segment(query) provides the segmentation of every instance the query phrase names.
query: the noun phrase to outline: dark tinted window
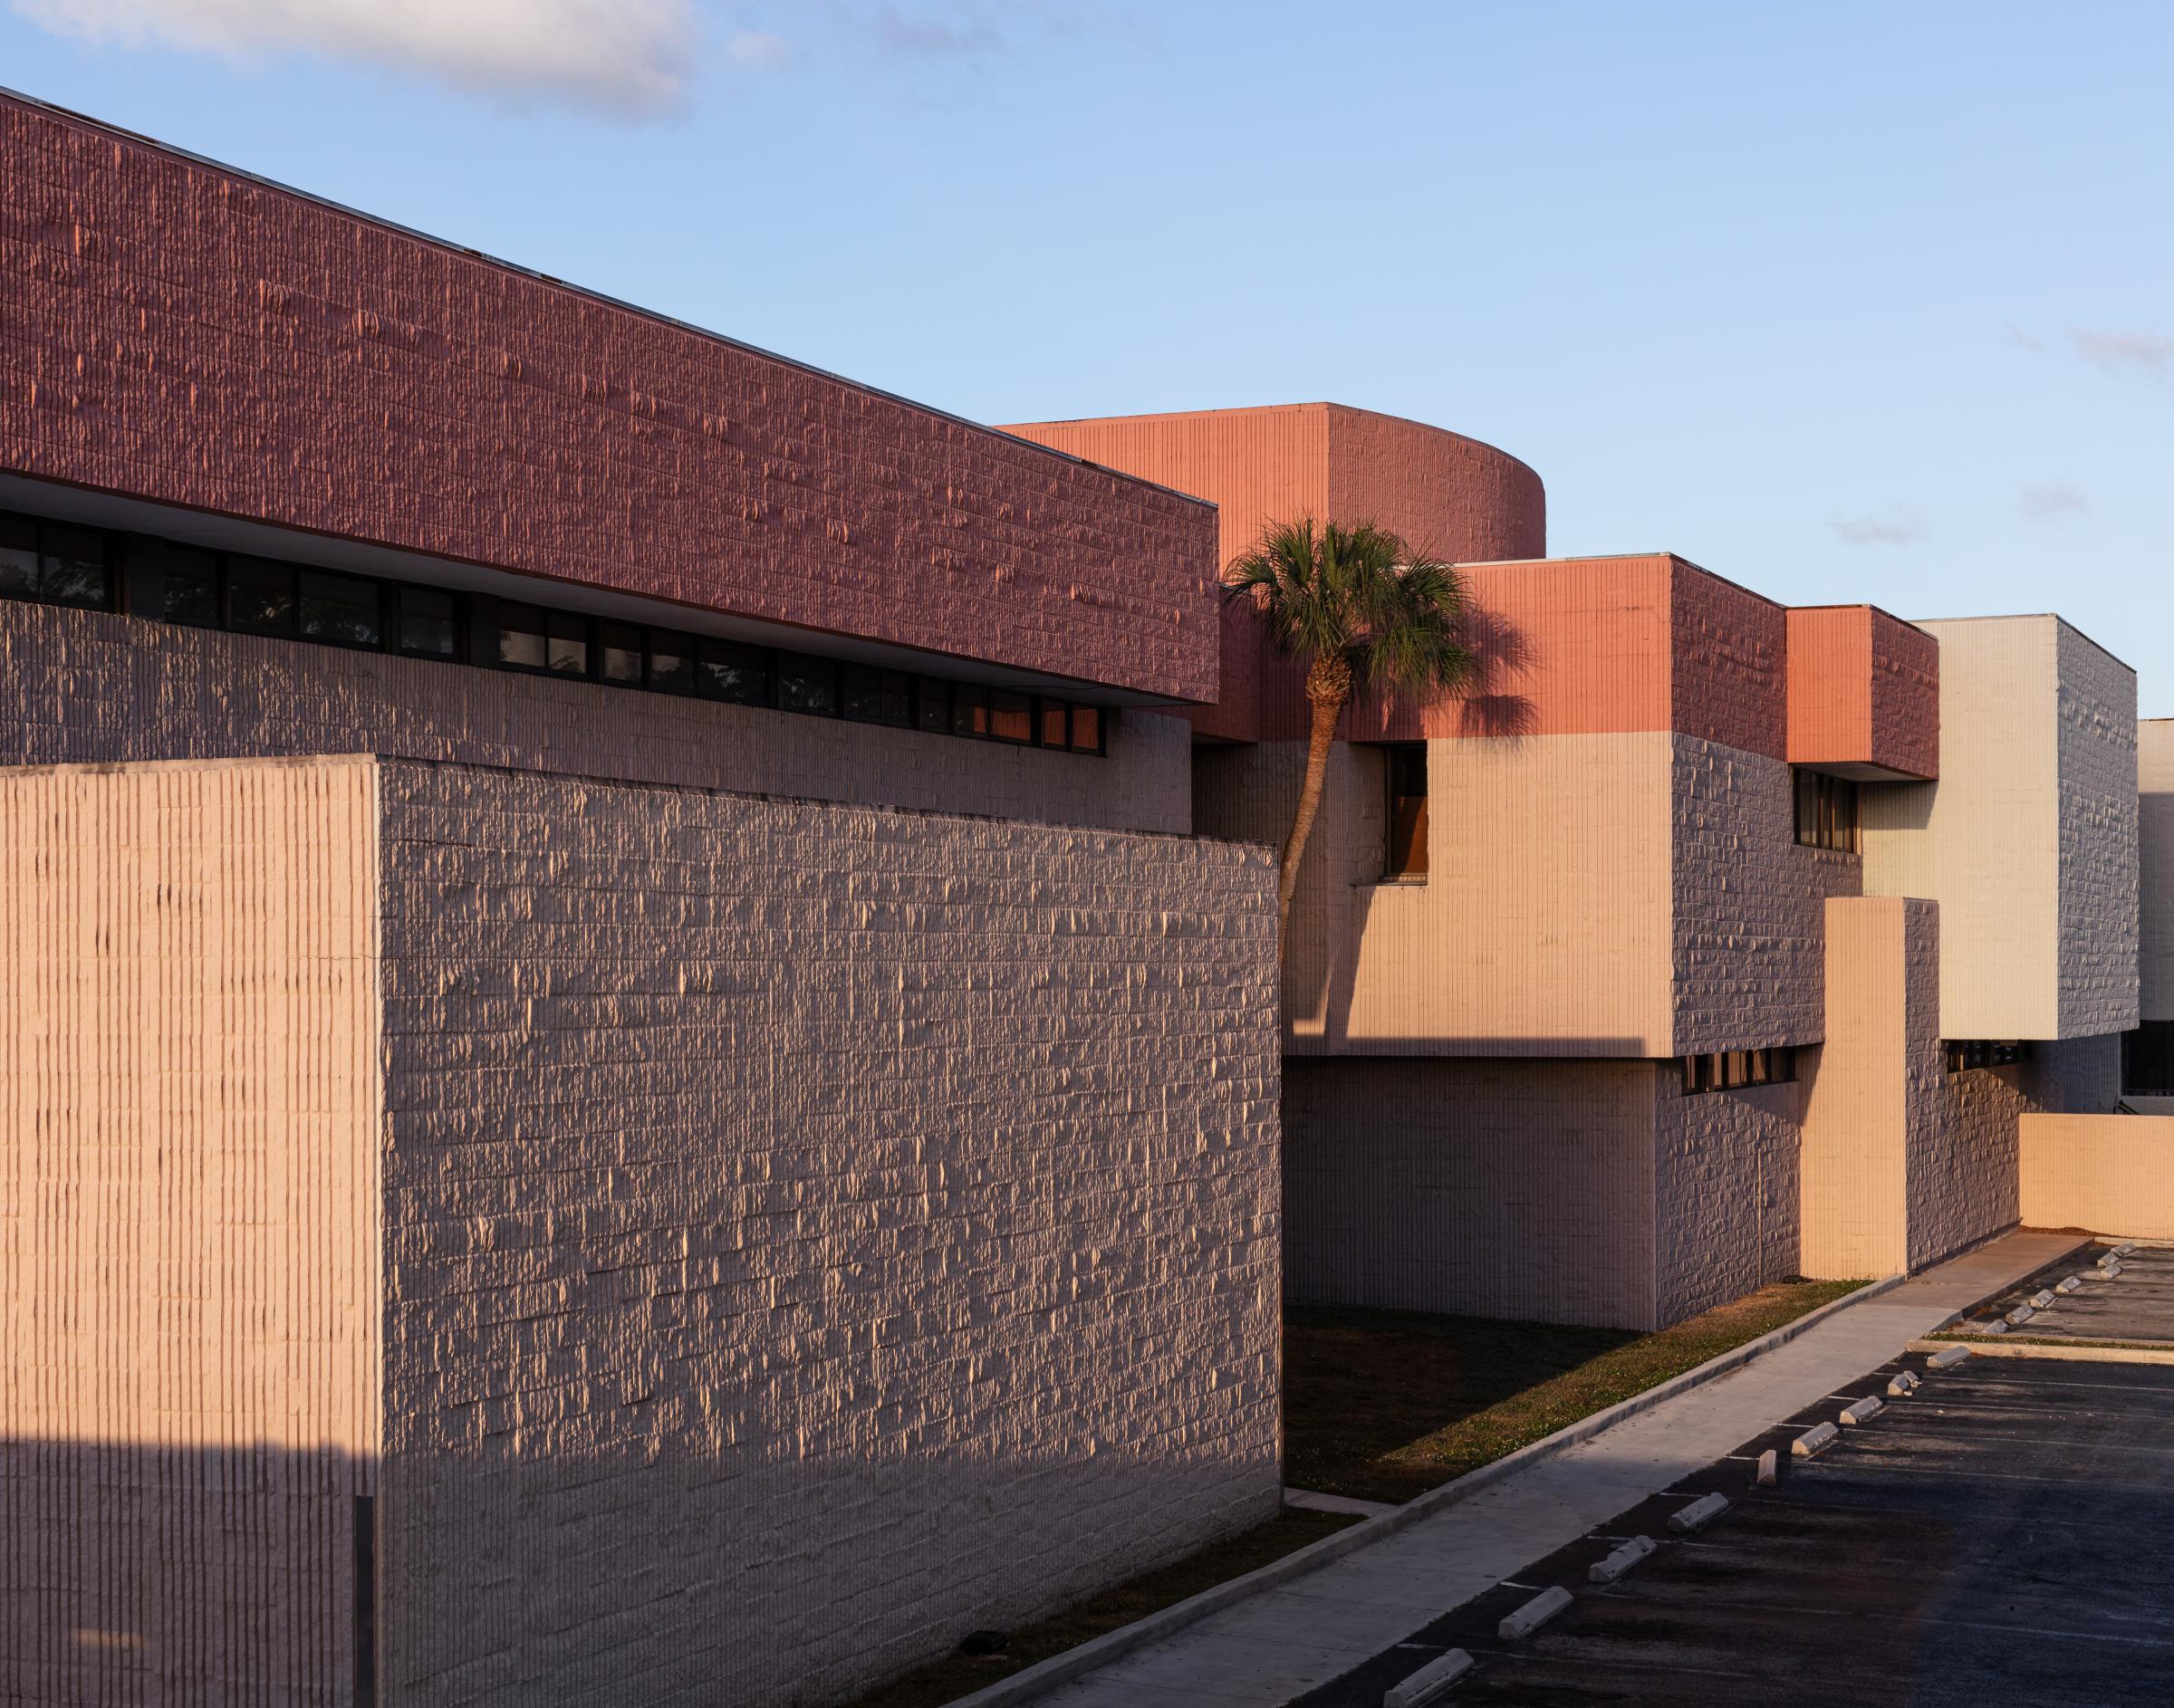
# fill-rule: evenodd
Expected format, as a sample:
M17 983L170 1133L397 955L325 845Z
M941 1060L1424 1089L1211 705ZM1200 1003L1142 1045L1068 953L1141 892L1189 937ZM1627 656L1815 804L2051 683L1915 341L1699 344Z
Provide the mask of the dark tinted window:
M784 710L832 715L837 708L836 667L829 661L783 653L778 659L778 705Z
M696 692L695 642L691 637L663 630L649 630L649 652L648 679L650 688L688 695Z
M233 628L259 634L291 635L295 631L294 572L290 565L259 559L236 557L227 560L228 621Z
M952 730L955 734L974 737L986 737L990 733L987 691L976 684L955 684L952 694Z
M39 599L61 604L101 609L111 605L111 581L104 535L96 531L43 523L39 528L38 583L34 590Z
M989 696L989 730L994 738L1005 742L1031 743L1034 737L1033 703L1026 696L993 690Z
M639 685L643 679L643 653L641 630L634 625L606 621L598 625L601 677L608 681Z
M574 613L553 611L547 614L548 667L557 673L585 676L589 667L590 645L588 619Z
M916 724L924 731L938 734L948 733L950 727L950 711L949 685L939 679L919 678L915 685Z
M303 571L300 576L300 632L306 638L369 646L376 646L380 640L380 583L322 571Z
M177 623L216 627L221 623L218 562L216 553L161 541L132 538L128 544L132 596L131 609Z
M498 662L522 668L544 669L550 651L544 614L532 607L502 603L497 608Z
M399 646L403 651L443 657L455 657L457 649L455 600L451 593L439 590L404 587L399 590Z
M35 595L39 584L36 524L32 519L0 513L0 591L25 596Z
M699 656L701 690L705 696L740 704L762 705L769 703L769 676L768 655L759 648L707 638L700 644Z
M842 715L856 720L905 726L912 722L911 680L901 673L848 664L842 670Z

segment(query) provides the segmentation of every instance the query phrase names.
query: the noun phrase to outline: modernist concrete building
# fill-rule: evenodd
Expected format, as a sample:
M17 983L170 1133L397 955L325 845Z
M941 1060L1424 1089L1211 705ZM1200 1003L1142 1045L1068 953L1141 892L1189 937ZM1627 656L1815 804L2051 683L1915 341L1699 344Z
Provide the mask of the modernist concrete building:
M1274 517L1373 519L1464 569L1478 607L1482 681L1467 698L1435 705L1359 703L1347 716L1295 904L1284 985L1285 1276L1294 1299L1652 1328L1789 1274L1870 1275L1923 1264L2017 1221L2017 1117L2030 1109L2111 1110L2119 1095L2118 1038L2137 1018L2137 785L2133 673L2054 617L1909 624L1867 606L1790 610L1670 554L1547 561L1541 482L1514 458L1459 436L1328 404L1021 426L1012 431L1217 500L1226 560ZM1196 719L1196 826L1208 833L1281 841L1303 763L1305 711L1294 668L1266 654L1248 612L1226 611L1223 695Z
M1265 849L1191 838L1189 704L1217 691L1216 518L1200 501L793 364L63 114L0 100L0 1698L11 1703L816 1703L1274 1514L1279 1503L1279 1214L1273 869Z

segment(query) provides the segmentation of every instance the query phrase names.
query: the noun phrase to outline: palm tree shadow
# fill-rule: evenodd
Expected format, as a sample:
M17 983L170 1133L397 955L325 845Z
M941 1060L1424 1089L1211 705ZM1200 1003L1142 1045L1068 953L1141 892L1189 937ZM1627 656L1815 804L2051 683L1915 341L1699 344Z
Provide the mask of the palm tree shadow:
M1517 625L1498 612L1475 605L1467 610L1464 627L1464 645L1473 662L1467 690L1459 697L1457 713L1458 735L1520 739L1538 733L1538 709L1529 696L1511 686L1526 678L1535 663L1535 651L1529 638Z

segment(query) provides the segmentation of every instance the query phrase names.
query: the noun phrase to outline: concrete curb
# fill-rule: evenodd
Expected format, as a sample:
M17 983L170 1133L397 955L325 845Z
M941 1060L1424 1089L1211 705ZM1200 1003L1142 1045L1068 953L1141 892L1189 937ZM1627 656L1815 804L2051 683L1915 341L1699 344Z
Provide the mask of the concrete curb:
M1172 1635L1229 1606L1306 1574L1464 1501L1497 1483L1679 1395L1717 1378L1798 1337L1833 1314L1876 1298L1912 1279L1900 1273L1870 1283L1784 1325L1484 1466L1428 1492L1380 1516L1363 1521L1270 1563L1062 1653L953 1702L948 1708L1011 1708Z
M1996 1342L1912 1340L1907 1349L1910 1351L1944 1351L1961 1345L1978 1357L2024 1358L2151 1365L2174 1365L2174 1348L2129 1348L2093 1346L2067 1346L2049 1343L2006 1340Z

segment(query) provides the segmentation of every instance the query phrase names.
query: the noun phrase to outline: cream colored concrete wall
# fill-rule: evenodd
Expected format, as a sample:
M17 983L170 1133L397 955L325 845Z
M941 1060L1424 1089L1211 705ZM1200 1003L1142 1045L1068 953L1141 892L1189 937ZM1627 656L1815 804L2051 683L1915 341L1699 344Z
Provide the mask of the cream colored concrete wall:
M376 976L376 771L361 762L0 771L0 1085L8 1139L0 1148L0 1300L7 1353L0 1376L0 1696L9 1703L345 1704L352 1701L354 1498L373 1492L379 1437L379 1003Z
M2068 1039L2118 1032L2134 1024L2136 944L2133 675L2055 617L2022 617L1923 623L1941 642L1940 782L1864 788L1864 893L1930 898L1941 905L1941 1033L1952 1039Z
M1655 1283L1654 1162L1655 1068L1651 1062L1289 1057L1284 1063L1284 1255L1287 1289L1293 1300L1651 1329L1660 1322Z
M1172 838L918 815L393 762L384 767L388 1152L384 1631L391 1703L831 1703L954 1646L965 1630L1010 1626L1273 1515L1280 1505L1280 1208L1272 860L1262 850Z
M59 763L360 753L1028 820L1180 833L1189 830L1190 730L1182 716L1126 711L1111 722L1108 756L1064 753L576 682L0 600L0 676L10 689L0 727L0 763Z
M2021 1121L2021 1212L2026 1224L2049 1228L2078 1228L2102 1234L2143 1239L2174 1239L2174 1116L2031 1113Z
M2140 1019L2150 1022L2174 1021L2174 719L2149 719L2139 723L2140 976Z
M1294 1053L1645 1058L1814 1041L1821 1032L1821 909L1827 896L1859 888L1857 859L1794 845L1789 768L1780 762L1686 736L1657 734L1435 740L1429 744L1429 877L1426 883L1380 883L1384 833L1380 749L1353 743L1336 745L1294 903L1285 981L1287 1045ZM1282 844L1303 773L1303 746L1287 743L1202 752L1197 763L1194 816L1203 832Z

